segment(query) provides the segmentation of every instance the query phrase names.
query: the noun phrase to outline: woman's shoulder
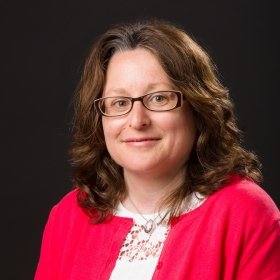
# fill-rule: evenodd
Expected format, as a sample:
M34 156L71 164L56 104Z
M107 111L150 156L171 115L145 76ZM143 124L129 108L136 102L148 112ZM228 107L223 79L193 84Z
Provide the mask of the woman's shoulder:
M271 203L274 204L273 200L272 199L269 195L262 187L251 180L248 179L235 176L236 177L232 177L231 181L221 189L219 195L223 196L235 201L249 203L255 203L266 204L270 205Z
M218 191L209 197L209 200L218 205L222 208L231 210L238 214L243 215L249 215L256 218L256 219L261 216L271 217L274 220L279 220L280 216L280 213L278 208L273 200L270 196L264 189L254 182L248 179L239 177L235 176L237 177L232 177L232 180Z
M74 207L78 206L77 200L78 192L79 194L79 189L76 188L71 190L60 198L60 200L56 203L55 207L64 208L68 208L68 207L72 208L74 205Z
M78 196L80 189L76 188L67 193L56 203L52 209L51 214L51 215L56 217L56 219L60 219L66 220L76 218L87 218L87 216L81 207L79 206L78 201Z

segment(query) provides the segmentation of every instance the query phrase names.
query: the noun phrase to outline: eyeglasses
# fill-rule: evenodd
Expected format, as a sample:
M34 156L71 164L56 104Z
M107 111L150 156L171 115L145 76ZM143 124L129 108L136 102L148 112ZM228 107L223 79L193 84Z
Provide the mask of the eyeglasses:
M130 97L121 96L107 97L97 99L93 102L98 113L104 116L111 117L121 116L129 113L132 109L135 101L140 101L147 110L158 112L169 111L181 106L182 105L183 95L180 91L171 90L167 91L159 91L150 93L136 98Z

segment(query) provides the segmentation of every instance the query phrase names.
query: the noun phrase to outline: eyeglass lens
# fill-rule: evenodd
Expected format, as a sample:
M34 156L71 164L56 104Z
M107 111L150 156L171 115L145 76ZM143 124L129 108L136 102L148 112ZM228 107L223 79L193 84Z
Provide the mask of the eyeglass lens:
M115 97L108 97L102 98L98 100L98 105L100 110L104 115L111 116L116 116L125 114L129 112L132 108L135 101L140 101L148 109L152 111L166 111L174 109L177 106L179 97L180 97L179 92L171 91L161 91L152 93L136 98L119 96Z

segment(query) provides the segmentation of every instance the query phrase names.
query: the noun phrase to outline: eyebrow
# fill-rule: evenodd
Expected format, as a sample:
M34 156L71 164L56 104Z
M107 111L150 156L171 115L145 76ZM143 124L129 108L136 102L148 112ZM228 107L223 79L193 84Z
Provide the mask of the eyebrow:
M174 85L173 87L172 83L151 83L153 84L149 84L146 89L144 94L146 94L150 93L154 91L160 91L165 90L174 89ZM128 90L127 90L124 88L116 88L103 92L102 96L107 96L111 95L120 96L125 96L130 95ZM158 87L163 87L163 86L168 88L160 88Z

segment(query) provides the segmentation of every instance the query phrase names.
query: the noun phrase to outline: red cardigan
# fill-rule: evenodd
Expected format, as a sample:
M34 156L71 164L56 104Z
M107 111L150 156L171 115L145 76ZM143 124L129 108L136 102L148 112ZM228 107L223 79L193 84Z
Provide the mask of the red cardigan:
M258 280L280 280L280 214L275 204L265 191L250 181L239 179L213 194L198 208L173 220L171 228L152 279L164 279L213 280L220 279L227 280L231 279ZM34 280L102 280L109 279L123 241L133 224L132 219L113 216L109 222L101 224L91 224L88 217L76 203L77 189L66 195L51 211L44 233L40 258Z

